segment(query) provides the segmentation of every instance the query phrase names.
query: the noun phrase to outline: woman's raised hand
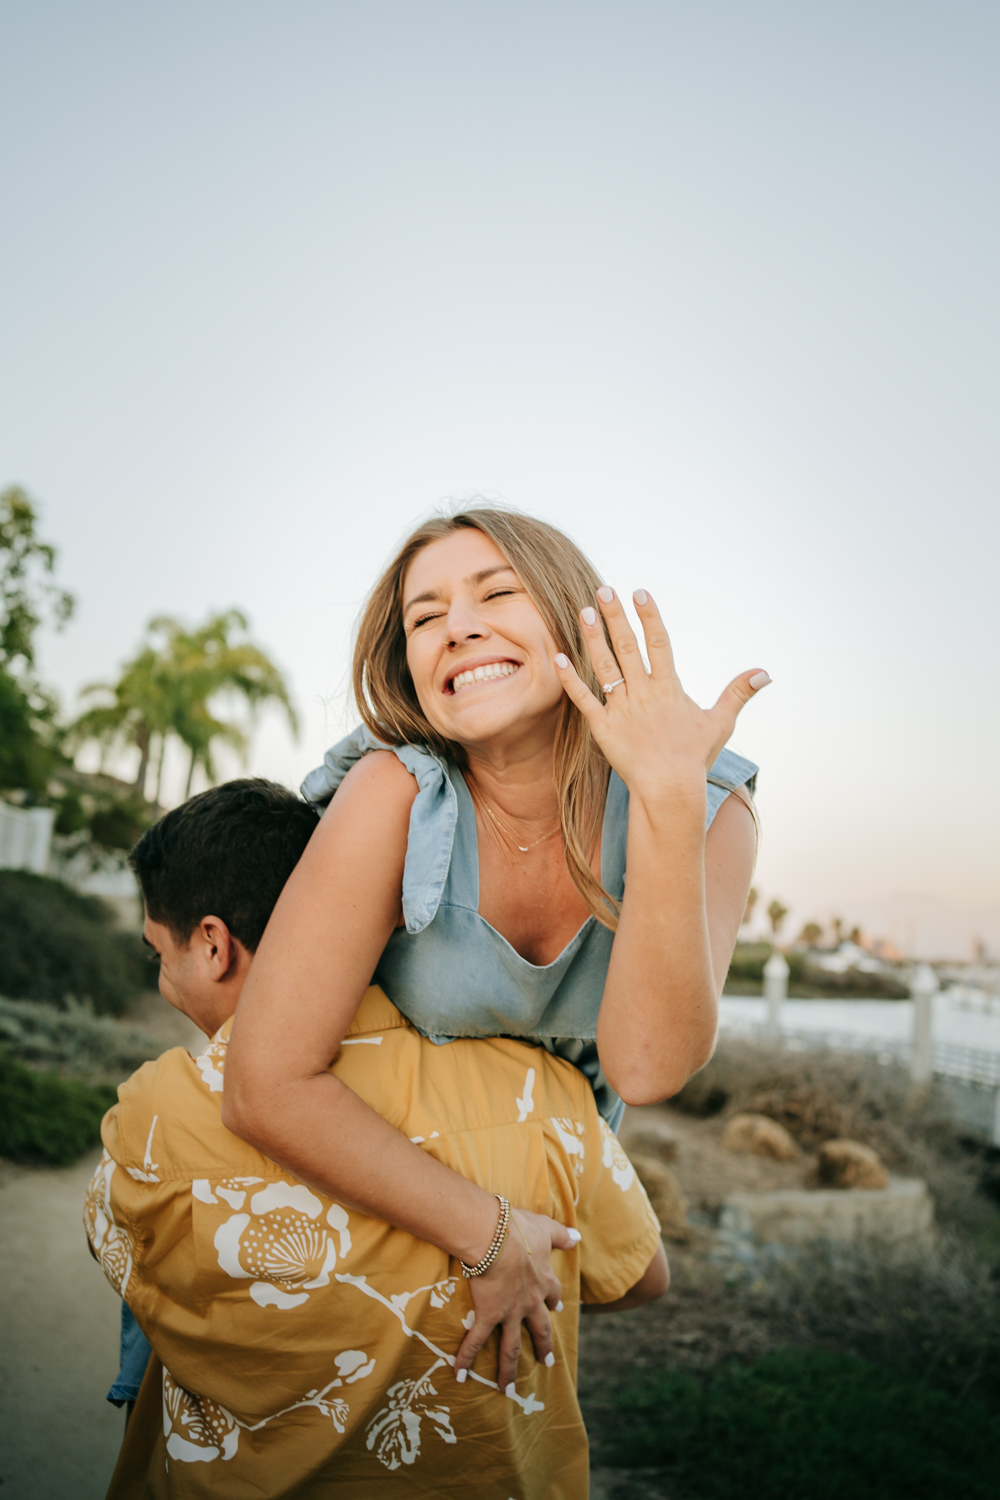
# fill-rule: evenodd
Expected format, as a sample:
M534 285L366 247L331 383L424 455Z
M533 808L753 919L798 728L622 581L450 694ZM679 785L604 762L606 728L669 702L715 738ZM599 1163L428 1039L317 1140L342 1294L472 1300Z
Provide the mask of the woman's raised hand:
M548 1217L516 1208L502 1251L489 1271L468 1281L475 1313L474 1321L460 1347L455 1360L456 1380L464 1381L472 1364L496 1326L501 1328L497 1384L504 1393L516 1379L522 1336L522 1324L527 1323L538 1362L551 1366L555 1360L549 1309L561 1310L561 1289L550 1263L551 1249L573 1250L580 1240L579 1232Z
M704 776L732 734L741 708L771 680L766 672L752 668L733 679L711 709L702 709L687 696L677 675L669 638L655 603L643 589L632 596L643 628L649 667L648 672L621 602L613 589L604 586L596 592L611 643L610 648L595 607L589 606L581 611L582 630L597 678L605 693L604 703L589 690L563 652L554 657L556 669L568 697L583 713L603 754L633 794L651 796L704 790Z

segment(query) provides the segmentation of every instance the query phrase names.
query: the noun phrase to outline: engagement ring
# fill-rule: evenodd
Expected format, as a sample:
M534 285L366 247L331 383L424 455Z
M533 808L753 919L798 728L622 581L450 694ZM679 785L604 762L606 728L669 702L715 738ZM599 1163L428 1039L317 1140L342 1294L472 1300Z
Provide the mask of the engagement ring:
M606 696L616 687L625 681L624 677L620 677L613 682L604 684L602 690Z

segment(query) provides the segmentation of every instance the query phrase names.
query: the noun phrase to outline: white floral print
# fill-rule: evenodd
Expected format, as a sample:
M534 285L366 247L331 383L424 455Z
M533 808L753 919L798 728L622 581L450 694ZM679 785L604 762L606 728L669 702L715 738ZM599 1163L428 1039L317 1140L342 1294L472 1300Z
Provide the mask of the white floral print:
M84 1224L88 1237L106 1277L118 1295L124 1297L131 1276L134 1256L132 1241L128 1233L116 1224L112 1216L111 1201L111 1183L116 1165L105 1149L87 1191L85 1202Z
M628 1191L635 1179L635 1170L617 1139L604 1119L600 1117L599 1122L603 1138L602 1164L611 1170L612 1178L622 1192Z
M575 1175L583 1176L585 1151L583 1138L584 1132L584 1124L565 1118L550 1117L565 1152L572 1161Z
M249 1212L235 1213L216 1229L214 1243L220 1268L235 1279L254 1279L249 1294L258 1306L290 1310L308 1301L311 1290L328 1285L333 1267L352 1249L348 1214L340 1205L331 1203L323 1221L321 1200L303 1185L280 1181L269 1183L250 1197ZM208 1181L198 1180L192 1184L193 1195L201 1201L221 1198L241 1207L246 1194L240 1185L249 1179L227 1179L228 1186L219 1186L213 1195Z
M163 1368L163 1414L167 1453L173 1459L183 1462L210 1462L218 1458L229 1460L236 1454L239 1441L239 1426L231 1413L217 1403L189 1392L175 1382L168 1370Z
M202 1076L202 1080L211 1093L224 1091L224 1066L227 1048L227 1042L221 1039L221 1030L213 1037L208 1045L194 1061Z
M392 1385L387 1391L388 1405L380 1410L368 1424L366 1446L388 1470L396 1470L403 1464L412 1465L420 1454L422 1419L427 1418L440 1439L447 1444L456 1444L457 1437L452 1427L449 1407L429 1404L428 1398L439 1394L429 1378L447 1362L439 1358L418 1380L403 1380Z

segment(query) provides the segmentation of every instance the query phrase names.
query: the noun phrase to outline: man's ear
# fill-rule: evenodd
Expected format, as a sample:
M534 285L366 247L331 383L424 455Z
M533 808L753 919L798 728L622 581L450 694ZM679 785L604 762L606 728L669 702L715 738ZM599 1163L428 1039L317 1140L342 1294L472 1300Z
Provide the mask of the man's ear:
M203 918L199 924L195 935L202 947L203 957L211 979L216 982L224 981L238 962L238 947L225 922L221 918L211 915Z

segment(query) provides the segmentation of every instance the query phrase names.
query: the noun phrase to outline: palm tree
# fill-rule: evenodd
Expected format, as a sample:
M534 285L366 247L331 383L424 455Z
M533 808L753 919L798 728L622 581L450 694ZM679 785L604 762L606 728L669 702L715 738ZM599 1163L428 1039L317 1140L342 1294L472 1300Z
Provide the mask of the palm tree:
M263 650L244 638L249 622L239 610L212 615L201 627L189 631L173 617L156 617L147 628L147 642L133 660L125 665L117 684L91 684L84 694L105 693L112 701L89 708L71 728L76 744L95 739L105 750L116 743L134 745L141 751L136 785L143 795L154 748L157 760L155 801L159 801L165 746L170 734L181 740L190 753L185 797L189 796L195 771L200 764L210 781L214 780L213 746L220 741L243 753L248 747L248 733L237 725L219 718L212 710L229 700L241 701L250 708L251 727L261 705L275 701L282 707L294 735L299 726L282 673Z
M162 762L162 746L172 727L176 695L167 664L152 645L147 645L124 667L117 683L91 683L82 690L82 696L88 698L99 694L110 695L112 701L96 704L80 715L69 729L70 742L78 745L95 740L102 750L102 768L106 751L116 745L132 745L140 750L140 761L134 784L143 798L154 740L159 736Z
M275 702L283 709L293 735L299 731L297 718L281 671L261 649L242 637L248 628L248 620L236 609L212 616L198 629L190 633L168 618L153 621L151 628L166 633L166 654L180 692L172 728L191 753L185 795L189 797L195 771L200 764L210 782L215 779L212 746L218 740L243 753L247 748L248 736L240 727L214 716L209 705L236 700L250 708L251 726L264 703Z
M781 926L788 913L788 909L779 899L774 898L767 908L767 914L771 924L773 934L776 941Z

